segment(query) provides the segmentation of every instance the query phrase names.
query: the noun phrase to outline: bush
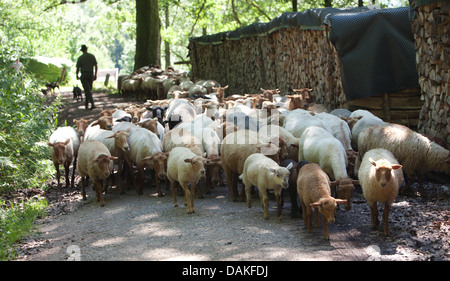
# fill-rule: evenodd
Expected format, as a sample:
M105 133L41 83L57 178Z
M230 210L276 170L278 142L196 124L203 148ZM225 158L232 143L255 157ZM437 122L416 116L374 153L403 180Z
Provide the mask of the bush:
M8 198L7 194L14 194L15 190L27 188L45 188L45 182L53 176L54 172L50 151L46 143L51 133L55 129L57 122L57 112L60 99L50 104L40 93L39 86L43 84L26 71L23 75L17 74L10 66L10 62L0 55L0 107L3 111L0 115L0 260L10 259L14 258L15 253L13 245L29 233L37 217L41 216L47 203L45 199L40 197L17 203Z

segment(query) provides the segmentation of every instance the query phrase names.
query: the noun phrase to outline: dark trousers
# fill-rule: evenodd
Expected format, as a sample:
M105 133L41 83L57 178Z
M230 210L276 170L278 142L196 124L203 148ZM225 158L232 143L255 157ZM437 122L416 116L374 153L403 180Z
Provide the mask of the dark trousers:
M91 76L82 75L80 78L85 94L85 106L87 110L89 103L91 103L91 107L95 106L94 105L94 102L92 93L93 81L93 77Z

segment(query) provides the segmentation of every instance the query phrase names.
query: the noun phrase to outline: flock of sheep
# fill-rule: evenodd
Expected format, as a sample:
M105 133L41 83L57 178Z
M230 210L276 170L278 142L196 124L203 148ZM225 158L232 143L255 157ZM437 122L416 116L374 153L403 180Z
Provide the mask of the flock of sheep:
M310 234L312 226L312 209L316 210L316 225L318 213L322 214L324 237L328 239L327 223L334 222L338 203L351 210L352 195L355 185L360 183L365 198L371 209L371 221L373 228L379 225L377 202L384 202L384 234L389 235L388 215L390 206L395 200L403 180L403 173L407 174L406 187L417 175L423 193L421 175L429 170L450 172L450 155L447 149L406 127L397 124L387 123L365 110L351 111L340 109L327 113L323 106L315 104L310 89L302 89L291 95L282 95L276 90L262 90L261 94L224 96L226 88L213 81L202 81L196 84L190 83L201 90L201 94L189 94L189 90L178 89L166 92L169 98L150 100L140 105L130 105L126 108L104 109L97 120L76 119L77 130L71 127L60 127L52 135L48 143L52 150L52 156L57 172L58 188L60 184L59 164L65 166L66 186L74 184L75 167L82 178L82 195L85 200L86 176L92 181L100 204L104 205L103 192L107 189L109 177L116 166L118 174L117 181L121 193L133 186L142 195L147 170L152 170L152 178L156 183L159 196L163 196L162 183L168 188L170 183L175 207L178 206L177 195L184 193L184 203L189 214L195 212L194 203L195 192L202 198L202 190L198 182L205 182L205 192L209 194L212 183L224 184L224 173L232 201L245 201L251 207L252 188L257 187L266 219L269 219L267 190L275 193L278 220L281 220L282 200L282 190L288 189L292 205L291 215L295 217L301 212ZM69 165L73 165L72 180L69 181ZM239 180L243 183L239 194ZM301 208L297 205L300 198Z

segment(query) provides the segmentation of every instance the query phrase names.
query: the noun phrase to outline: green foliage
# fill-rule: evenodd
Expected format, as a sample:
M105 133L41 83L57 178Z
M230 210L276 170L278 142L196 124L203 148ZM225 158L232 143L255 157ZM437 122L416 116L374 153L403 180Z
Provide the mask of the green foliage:
M44 211L47 206L47 202L43 197L36 196L25 202L8 204L4 201L0 199L0 261L3 261L12 259L18 254L14 249L14 243L26 236L33 230L34 222L36 219L44 215Z

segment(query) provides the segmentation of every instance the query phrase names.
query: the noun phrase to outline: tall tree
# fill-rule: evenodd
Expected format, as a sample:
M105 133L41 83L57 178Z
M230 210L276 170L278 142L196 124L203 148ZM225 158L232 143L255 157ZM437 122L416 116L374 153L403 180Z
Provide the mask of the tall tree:
M158 3L158 0L136 0L136 49L134 70L136 70L143 66L154 64L160 65L160 23Z

